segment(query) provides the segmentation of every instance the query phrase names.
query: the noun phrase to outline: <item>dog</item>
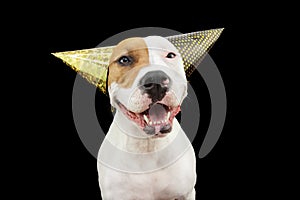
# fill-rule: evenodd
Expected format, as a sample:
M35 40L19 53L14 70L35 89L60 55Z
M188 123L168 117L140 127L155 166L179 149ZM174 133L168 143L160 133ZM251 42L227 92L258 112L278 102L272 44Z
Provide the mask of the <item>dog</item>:
M111 106L116 109L112 123L98 153L97 166L101 195L104 200L136 200L140 199L151 200L160 200L164 199L173 200L195 199L196 169L196 162L194 149L175 116L180 112L180 106L187 95L187 81L184 69L183 61L176 47L165 38L158 36L149 36L147 37L134 37L123 40L114 47L108 66L107 85Z

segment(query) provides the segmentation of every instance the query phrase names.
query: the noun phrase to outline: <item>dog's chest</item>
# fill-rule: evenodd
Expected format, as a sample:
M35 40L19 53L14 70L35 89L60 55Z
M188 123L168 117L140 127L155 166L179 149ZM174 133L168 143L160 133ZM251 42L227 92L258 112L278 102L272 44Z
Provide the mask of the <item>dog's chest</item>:
M104 193L103 195L110 199L110 197L122 199L169 199L188 193L192 189L194 185L196 180L195 165L195 160L193 148L192 147L174 163L167 167L159 169L154 172L148 173L140 173L136 174L132 173L123 173L103 166L99 166L99 177L101 189Z
M141 142L130 139L117 128L113 122L110 130L101 146L98 156L98 163L99 181L102 195L104 199L145 199L149 200L164 199L175 199L191 191L195 184L196 180L195 157L194 151L192 146L176 120L173 126L173 131L164 139L159 142Z

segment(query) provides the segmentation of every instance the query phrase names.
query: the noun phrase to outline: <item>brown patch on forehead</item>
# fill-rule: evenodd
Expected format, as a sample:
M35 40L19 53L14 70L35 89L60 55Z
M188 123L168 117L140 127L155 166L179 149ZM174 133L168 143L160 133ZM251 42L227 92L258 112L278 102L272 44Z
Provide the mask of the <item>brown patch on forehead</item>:
M134 38L129 38L122 41L115 47L112 54L110 58L109 66L108 85L109 87L115 81L120 87L127 88L131 87L140 69L145 66L149 65L149 55L148 51L147 46L143 38L136 37ZM132 59L132 64L128 66L123 66L118 63L118 59L123 56L130 56Z

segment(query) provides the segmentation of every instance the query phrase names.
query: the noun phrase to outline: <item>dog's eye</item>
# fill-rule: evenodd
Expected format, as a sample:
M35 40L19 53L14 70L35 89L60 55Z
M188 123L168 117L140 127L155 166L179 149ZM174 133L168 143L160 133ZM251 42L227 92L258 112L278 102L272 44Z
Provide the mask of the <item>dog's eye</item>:
M118 59L118 63L123 66L127 66L131 64L132 62L132 58L128 56L123 56Z
M169 52L166 57L167 58L175 58L176 56L176 54L172 52Z

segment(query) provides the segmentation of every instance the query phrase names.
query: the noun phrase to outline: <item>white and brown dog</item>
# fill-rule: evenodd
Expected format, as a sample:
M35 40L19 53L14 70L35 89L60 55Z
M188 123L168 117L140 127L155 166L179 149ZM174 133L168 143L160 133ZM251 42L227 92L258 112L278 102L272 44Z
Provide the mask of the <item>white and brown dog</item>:
M98 153L98 166L99 181L102 198L106 200L123 200L144 199L148 200L169 199L195 199L196 167L195 155L192 145L175 117L180 110L180 106L187 94L187 82L182 59L177 49L165 38L158 36L150 36L143 38L131 38L121 41L114 49L110 59L107 85L112 106L116 108L114 119Z

